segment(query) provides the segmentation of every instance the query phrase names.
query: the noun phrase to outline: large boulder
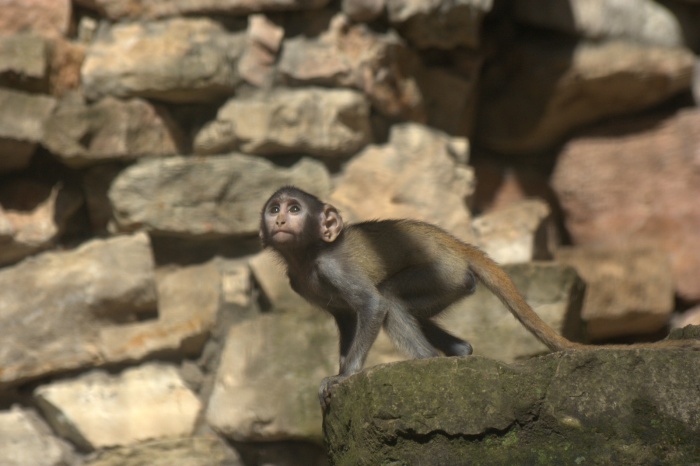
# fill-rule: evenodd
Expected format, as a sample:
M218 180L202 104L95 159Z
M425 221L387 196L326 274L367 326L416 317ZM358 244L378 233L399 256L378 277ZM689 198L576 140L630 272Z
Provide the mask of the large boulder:
M566 217L566 226L575 244L613 247L640 246L658 248L666 252L671 262L676 292L687 301L697 301L700 297L700 214L700 166L697 155L700 150L700 110L686 109L671 115L655 114L618 120L597 126L581 133L567 143L558 158L552 182Z
M463 464L484 465L507 464L603 464L634 465L660 462L666 464L690 464L700 457L700 401L697 384L700 359L694 350L600 350L557 353L510 365L479 357L445 358L410 361L372 368L350 378L335 388L330 408L324 418L324 434L332 464L372 465L379 464Z

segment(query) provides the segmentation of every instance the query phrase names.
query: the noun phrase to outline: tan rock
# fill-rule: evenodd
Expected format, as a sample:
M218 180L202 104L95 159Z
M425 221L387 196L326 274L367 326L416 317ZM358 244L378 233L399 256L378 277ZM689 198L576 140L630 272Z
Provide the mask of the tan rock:
M89 466L142 466L146 465L155 466L183 465L190 466L243 466L243 462L235 450L228 446L225 441L214 435L175 439L163 439L141 443L135 445L103 450L88 459L84 465Z
M247 82L259 87L265 87L271 85L274 75L274 67L284 34L284 29L268 19L264 14L254 14L248 18L247 45L238 65L240 75Z
M363 92L377 111L386 116L423 122L426 118L422 92L418 85L418 80L424 68L419 58L394 32L378 33L363 24L349 24L345 15L337 15L332 20L328 29L317 37L298 36L286 39L279 58L278 69L281 81L286 84L316 85L353 88Z
M159 271L157 279L158 307L158 319L113 326L103 326L99 329L98 346L105 360L112 361L140 360L150 355L167 353L193 356L200 353L215 324L221 297L221 276L216 263L210 262L205 264L190 266L178 269Z
M490 11L493 5L493 0L458 0L454 1L438 0L429 1L417 0L387 0L388 19L400 32L410 42L419 48L428 48L433 47L447 49L462 46L477 48L480 43L481 24L484 16Z
M0 84L4 87L11 87L32 92L46 91L48 82L48 42L37 33L21 33L8 36L0 36Z
M0 89L0 173L19 170L24 168L28 165L36 147L44 135L44 126L51 114L56 104L56 100L50 97L5 89Z
M520 263L551 258L551 254L557 242L555 231L555 226L552 222L551 211L547 203L538 199L533 199L517 202L474 219L472 223L476 238L476 245L488 253L490 257L500 264Z
M582 317L586 323L587 337L594 340L633 335L642 335L657 332L666 326L673 310L674 302L672 276L667 254L660 250L621 247L613 249L589 247L560 248L556 253L556 260L566 265L574 267L586 283L586 292L583 306Z
M18 32L29 31L40 33L43 37L55 38L66 35L69 29L72 9L70 0L4 0L2 4L2 15L0 15L0 36Z
M73 94L61 100L56 110L46 125L43 143L68 166L79 168L107 161L123 160L127 161L146 156L160 156L177 154L184 146L184 133L169 115L165 108L137 98L123 100L107 97L93 104L87 104L79 94Z
M148 23L121 23L104 29L90 45L81 72L85 95L92 101L108 95L118 97L142 97L180 103L216 101L223 96L231 95L240 81L237 70L237 61L243 51L245 38L243 33L230 33L221 24L209 19L178 18Z
M216 120L206 125L195 137L195 152L203 154L218 154L233 150L240 150L245 153L267 155L306 153L326 157L338 157L350 155L358 151L370 142L371 134L368 103L360 92L347 89L327 89L311 87L302 89L278 89L258 94L248 98L236 97L229 100L218 112Z
M382 146L370 146L355 157L347 164L331 198L332 203L341 209L341 213L350 221L390 218L414 218L439 225L459 237L468 240L472 238L470 214L465 201L473 191L473 172L464 164L468 155L467 140L458 138L452 138L438 131L414 124L393 125L389 143Z
M35 256L12 267L0 269L0 286L4 291L0 297L0 325L4 330L4 343L0 348L0 386L15 385L23 381L55 373L101 364L106 362L97 341L99 327L135 319L138 313L155 311L156 307L156 292L152 257L148 238L144 233L105 240L93 240L72 251L48 252Z
M197 398L184 384L175 368L165 364L151 363L138 367L128 369L117 375L111 375L101 371L94 371L73 379L62 380L38 387L34 393L35 399L56 432L87 450L135 444L146 440L188 436L192 434L201 405Z
M321 441L321 429L321 411L318 404L317 391L322 378L337 372L337 346L335 325L330 316L318 311L300 311L264 315L233 327L229 331L206 414L206 419L209 425L228 439L239 441L271 441L292 438Z
M80 194L74 189L47 185L23 179L6 181L0 188L0 253L0 266L16 262L25 257L51 247L65 228L67 220L80 208L82 201Z

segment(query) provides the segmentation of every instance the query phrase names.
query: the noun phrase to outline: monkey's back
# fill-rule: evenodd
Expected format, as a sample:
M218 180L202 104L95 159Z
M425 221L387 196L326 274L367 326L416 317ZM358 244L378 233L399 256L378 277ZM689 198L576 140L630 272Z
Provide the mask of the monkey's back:
M463 252L465 248L474 248L457 239L437 226L416 220L403 219L401 220L380 220L363 222L351 225L346 231L345 246L345 254L368 272L374 282L378 283L402 270L412 267L430 265L441 269L454 270L468 267L468 262ZM366 254L369 250L373 254Z

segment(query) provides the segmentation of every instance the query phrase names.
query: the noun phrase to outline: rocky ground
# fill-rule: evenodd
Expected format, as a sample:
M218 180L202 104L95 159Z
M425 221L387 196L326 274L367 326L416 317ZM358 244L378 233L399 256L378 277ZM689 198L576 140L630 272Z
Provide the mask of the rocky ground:
M672 328L700 322L700 65L700 4L686 0L471 0L426 2L415 0L8 0L0 8L0 456L0 465L266 464L326 464L316 390L321 378L338 370L334 323L293 295L276 261L260 250L257 233L261 205L279 185L294 184L338 206L347 220L409 216L438 224L460 238L478 244L506 266L530 303L550 324L572 339L596 341L660 339ZM449 327L472 342L477 354L509 364L546 351L485 290L444 317ZM383 336L375 346L369 365L402 359Z

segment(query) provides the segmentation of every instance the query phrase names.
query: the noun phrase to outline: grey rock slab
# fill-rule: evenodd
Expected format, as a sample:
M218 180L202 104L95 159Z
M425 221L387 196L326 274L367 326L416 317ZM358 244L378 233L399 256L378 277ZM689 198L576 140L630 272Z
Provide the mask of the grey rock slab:
M513 464L575 464L580 463L634 465L661 462L671 464L692 464L700 454L700 406L697 383L700 360L695 351L646 349L642 350L606 350L561 352L510 365L479 357L425 359L372 368L350 378L337 386L331 406L324 419L325 440L332 464L464 464L465 457L474 465Z
M114 210L117 227L123 230L145 229L156 234L176 235L182 237L220 237L226 235L255 235L259 229L260 212L265 202L274 191L283 185L292 184L322 197L327 195L330 189L330 177L324 165L317 161L305 158L288 168L277 166L262 158L235 154L217 156L195 157L178 157L150 160L135 164L122 172L112 184L109 195Z

